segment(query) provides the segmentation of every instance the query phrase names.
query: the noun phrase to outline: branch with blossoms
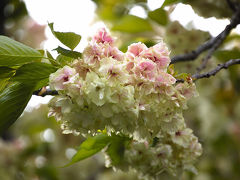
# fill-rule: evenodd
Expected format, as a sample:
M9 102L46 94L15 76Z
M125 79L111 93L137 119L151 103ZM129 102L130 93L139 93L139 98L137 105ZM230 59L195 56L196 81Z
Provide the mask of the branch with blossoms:
M171 64L173 64L183 62L194 61L203 53L207 51L208 51L206 56L202 59L202 64L197 68L196 73L191 77L195 80L205 78L216 75L221 69L226 69L231 66L234 65L239 64L238 59L234 60L230 60L227 62L220 65L213 70L209 72L203 73L201 75L201 71L206 68L208 62L212 56L215 51L219 48L230 33L232 29L236 28L237 25L240 24L240 3L234 2L230 0L226 0L229 6L229 8L231 8L233 12L230 22L221 33L217 36L212 38L201 45L195 50L189 53L184 54L175 56L171 58ZM33 95L41 96L43 97L47 95L58 95L57 91L50 90L50 89L43 88L37 91L34 91ZM177 79L176 81L177 83L185 81L182 79Z
M169 66L170 62L169 51L165 43L161 42L153 46L149 47L140 42L129 45L125 53L119 50L115 43L115 39L109 34L106 29L102 28L92 37L87 46L83 51L81 57L73 60L72 62L59 68L56 72L50 74L49 79L49 85L52 90L59 92L59 96L55 96L49 103L49 116L54 116L56 120L60 123L64 132L80 134L84 136L92 136L81 144L78 151L74 156L68 165L78 162L102 150L106 156L106 166L122 170L133 169L139 173L139 175L148 179L155 178L165 171L174 176L180 171L188 170L193 171L195 162L202 152L201 145L191 129L187 128L183 116L182 111L187 107L186 104L189 99L196 95L196 90L195 85L189 77L188 83L176 84L176 77L177 73ZM92 154L86 153L86 151L93 152Z

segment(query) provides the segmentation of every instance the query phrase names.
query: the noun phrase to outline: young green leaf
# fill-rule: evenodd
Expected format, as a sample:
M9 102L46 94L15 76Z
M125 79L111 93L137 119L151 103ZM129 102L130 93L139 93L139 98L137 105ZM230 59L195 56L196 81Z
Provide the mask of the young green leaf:
M77 162L92 156L104 148L107 147L106 153L108 154L111 159L112 163L115 165L121 163L122 158L123 159L125 147L130 140L130 138L123 136L112 134L111 136L107 135L103 130L101 134L95 135L97 136L87 138L80 146L77 152L73 157L70 163L63 167L65 167L71 165Z
M53 50L55 50L60 54L68 57L76 59L81 57L82 55L80 52L68 50L63 48L59 46L55 49Z
M49 77L50 74L55 72L57 69L57 68L50 64L38 62L32 62L34 63L30 63L22 65L21 67L17 69L16 73L12 79L12 80L16 81L20 81L25 83L29 83L36 82Z
M161 25L167 25L168 21L168 16L166 11L162 8L159 8L153 11L151 11L148 13L148 17L154 21Z
M187 77L191 76L187 73L181 73L174 76L176 79L181 79L186 80L187 78Z
M27 63L41 60L43 58L42 54L38 51L31 48L23 44L13 40L9 38L4 36L0 36L0 66L12 66L19 65Z
M111 136L109 136L106 134L99 134L95 136L87 138L80 146L77 152L73 157L70 163L65 166L67 166L71 165L77 162L87 158L97 153L103 149L105 147L111 142Z
M32 94L35 84L26 84L18 82L13 82L4 89L0 94L0 133L1 133L5 130L12 124L16 121L21 114L25 108L32 95Z
M113 26L112 30L116 31L120 31L130 33L137 33L141 32L152 31L152 27L150 23L145 19L135 16L131 15L127 15L122 18Z
M53 66L57 67L61 67L61 66L53 57L49 51L46 51L46 54L49 61Z
M54 59L50 52L48 51L46 51L47 57L50 59Z
M53 23L49 23L48 25L52 32L55 37L62 43L68 47L72 50L78 45L81 39L81 36L75 33L71 32L60 32L54 31Z

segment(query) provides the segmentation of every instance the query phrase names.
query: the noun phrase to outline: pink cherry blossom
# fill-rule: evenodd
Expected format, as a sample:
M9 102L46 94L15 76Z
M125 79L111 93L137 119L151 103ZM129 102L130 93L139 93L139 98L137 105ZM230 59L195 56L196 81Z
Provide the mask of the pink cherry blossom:
M101 58L102 50L102 46L101 48L98 44L94 43L93 45L90 45L86 48L85 49L83 53L83 58L85 62L86 63L90 65L95 65Z
M160 86L162 84L169 85L175 84L176 80L173 76L169 74L162 71L160 71L159 70L158 75L156 78L156 82L159 83Z
M88 66L82 61L75 61L73 65L74 69L75 69L79 76L80 77L84 79L85 79L87 74L90 70Z
M111 57L119 61L122 61L124 58L124 53L117 48L118 47L114 47L107 45L106 45L103 50L105 51L103 53L104 57Z
M134 67L134 63L135 62L131 61L127 63L126 65L126 69L130 75L131 74L133 73L132 70Z
M108 33L105 28L102 28L98 30L96 34L96 35L93 36L93 42L100 43L106 43L113 44L114 40Z
M191 98L195 95L196 95L195 87L191 82L189 86L185 81L185 83L181 83L177 84L176 88L186 99L190 99Z
M156 63L160 69L166 69L170 62L169 53L169 52L165 44L163 43L159 43L141 52L140 55L141 57L149 59Z
M134 43L129 46L128 47L127 53L126 53L128 58L130 59L134 59L135 57L139 56L141 52L148 49L146 45L142 43L138 42L140 43Z
M156 66L156 64L150 61L146 61L142 62L136 67L135 72L137 76L143 77L149 79L149 80L153 80L155 76L156 72L156 70L154 70Z
M95 43L90 45L85 49L85 51L83 54L85 62L90 65L94 65L100 61L102 59L107 57L111 57L116 60L118 61L122 61L124 58L125 54L122 52L116 47L114 47L108 44L99 44Z
M50 76L50 80L51 78L52 84L56 90L63 90L65 88L65 84L69 83L71 81L71 77L73 77L76 73L75 69L71 68L67 66L64 66L62 69L58 70L54 76Z

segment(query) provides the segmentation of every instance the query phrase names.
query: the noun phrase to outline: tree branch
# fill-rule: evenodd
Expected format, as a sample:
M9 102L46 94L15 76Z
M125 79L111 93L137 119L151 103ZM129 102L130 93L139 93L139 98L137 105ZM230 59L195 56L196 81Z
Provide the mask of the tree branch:
M185 54L176 56L171 58L171 64L178 63L178 62L191 61L195 60L199 55L209 49L210 49L208 54L205 59L206 62L204 63L207 63L208 59L212 56L213 52L219 47L227 36L228 36L232 29L234 29L240 22L240 8L238 7L236 12L233 15L230 22L221 33L217 36L212 38L203 44L198 47L197 49L192 51L192 52ZM203 65L204 67L204 64Z
M233 28L235 28L240 22L240 10L239 8L239 12L236 13L232 18L230 24L226 26L225 30L220 34L215 43L209 50L207 56L205 56L204 60L203 58L203 63L201 65L197 70L197 73L199 73L204 69L205 69L208 62L211 57L215 51L222 43L226 38Z
M236 2L232 2L232 0L226 0L226 1L228 5L232 11L236 11L237 10L237 6Z
M208 78L212 76L214 76L222 69L226 69L231 66L233 65L240 64L240 59L232 59L222 64L219 64L216 68L209 72L201 74L195 74L191 77L195 80L204 78Z
M53 95L51 96L58 95L58 92L54 90L46 89L45 87L43 88L42 88L39 90L33 92L33 95L42 96L43 97L47 95Z

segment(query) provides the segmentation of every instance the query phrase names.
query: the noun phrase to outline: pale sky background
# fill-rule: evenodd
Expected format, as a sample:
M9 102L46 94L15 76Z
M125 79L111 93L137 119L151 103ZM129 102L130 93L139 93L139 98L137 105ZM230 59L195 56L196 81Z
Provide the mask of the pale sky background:
M77 33L82 36L81 44L75 49L81 51L87 44L87 38L96 31L96 28L104 26L103 22L93 23L95 17L95 13L96 5L92 1L88 0L24 0L26 4L29 13L32 18L38 23L45 26L48 22L54 22L54 26L57 31L69 31ZM195 14L190 5L179 4L172 13L170 17L173 20L178 20L182 25L186 27L190 22L197 29L209 31L212 36L215 36L222 31L229 22L229 20L218 20L215 18L211 18L205 19ZM48 49L51 50L57 47L59 44L58 40L55 39L47 27L45 32L48 39L43 44L44 49ZM43 103L47 103L51 97L45 97L45 98L33 96L33 97L29 103L27 110L29 110L33 107L37 106L39 102ZM141 6L134 6L130 11L131 14L144 18L147 16ZM151 10L159 8L163 2L163 0L148 0L148 5Z

